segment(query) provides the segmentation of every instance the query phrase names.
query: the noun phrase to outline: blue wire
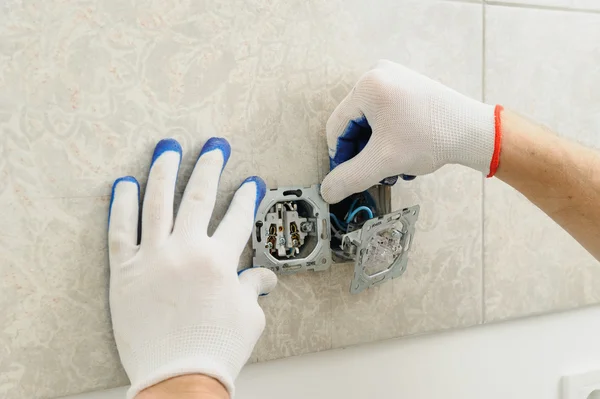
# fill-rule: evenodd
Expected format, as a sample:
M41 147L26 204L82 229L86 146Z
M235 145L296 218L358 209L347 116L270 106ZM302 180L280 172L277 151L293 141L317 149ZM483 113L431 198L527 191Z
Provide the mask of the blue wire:
M345 223L340 222L338 218L332 213L330 215L331 220L335 223L340 230L345 231L346 231L347 227Z
M372 209L376 211L377 208L376 205L375 201L373 197L368 191L364 191L364 194L367 199L367 200L371 206Z
M368 213L369 217L369 219L372 219L374 217L373 213L371 209L365 206L360 206L350 213L346 220L346 223L350 223L355 216L361 211L364 211Z
M348 207L348 212L344 215L344 219L351 213L352 213L355 208L356 205L359 200L359 197L356 197L353 201L349 208Z
M349 208L349 212L352 212L359 199L359 197L356 197Z

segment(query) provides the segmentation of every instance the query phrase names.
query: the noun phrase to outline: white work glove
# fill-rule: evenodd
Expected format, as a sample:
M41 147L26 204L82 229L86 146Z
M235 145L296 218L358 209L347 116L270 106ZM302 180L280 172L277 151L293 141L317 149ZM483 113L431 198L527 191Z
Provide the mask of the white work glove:
M328 203L337 203L352 194L363 191L388 177L402 175L406 178L430 173L447 164L461 164L482 172L491 177L497 169L500 146L500 127L499 120L500 106L494 107L469 98L437 82L393 62L381 60L374 68L363 75L350 93L333 112L326 125L327 140L332 171L324 180L321 187L322 196Z
M276 276L269 270L260 268L244 270L238 277L237 270L238 260L252 231L255 212L265 193L265 184L258 176L246 179L235 194L228 211L213 236L208 237L207 230L216 199L220 175L229 157L230 147L226 139L212 138L204 145L184 194L175 222L173 218L174 190L181 157L181 148L177 141L170 139L160 141L154 152L142 209L141 241L138 246L139 185L134 177L124 177L114 182L109 215L110 306L115 339L121 360L131 382L127 397L132 399L143 389L170 378L187 374L203 374L219 380L233 396L234 380L248 359L265 325L264 313L257 302L258 295L268 293L276 284Z

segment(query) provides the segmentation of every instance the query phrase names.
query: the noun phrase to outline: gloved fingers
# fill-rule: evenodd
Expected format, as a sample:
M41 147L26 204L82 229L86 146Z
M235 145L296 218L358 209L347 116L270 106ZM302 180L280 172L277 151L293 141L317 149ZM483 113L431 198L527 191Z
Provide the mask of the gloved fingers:
M339 165L355 156L365 147L371 136L372 130L361 108L360 103L354 94L356 87L351 93L347 95L333 112L327 122L326 127L327 141L331 167L332 170Z
M134 177L128 176L117 179L113 184L110 204L109 209L108 234L109 254L111 265L120 263L132 257L137 252L138 234L139 200L139 184Z
M240 284L247 289L255 299L260 295L267 295L274 289L277 283L277 278L274 272L265 268L258 267L254 268L250 268L242 270L238 272Z
M266 185L260 177L254 176L246 179L241 185L234 196L227 212L214 234L213 238L227 243L233 254L241 254L253 229L256 212L265 195L266 189Z
M177 216L176 229L192 235L201 234L206 235L216 200L219 182L221 174L226 165L231 153L231 149L230 145L226 139L213 137L204 144L185 190Z
M154 151L143 203L142 216L142 229L141 246L152 246L163 242L170 235L173 227L173 206L176 180L181 160L182 149L179 143L173 139L164 139L157 144Z
M385 157L376 148L375 143L369 143L365 149L349 160L341 164L334 169L326 176L321 185L321 194L324 200L331 204L336 204L352 194L364 191L386 177L381 168L381 163L385 161Z

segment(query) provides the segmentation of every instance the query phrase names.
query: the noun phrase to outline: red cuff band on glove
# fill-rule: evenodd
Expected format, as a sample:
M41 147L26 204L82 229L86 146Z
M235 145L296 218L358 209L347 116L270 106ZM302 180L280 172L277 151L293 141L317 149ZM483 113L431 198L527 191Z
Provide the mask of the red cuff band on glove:
M499 166L501 145L502 132L501 127L501 112L503 111L503 107L500 105L496 105L494 112L495 129L494 152L490 164L489 173L487 176L488 178L493 177L497 170Z

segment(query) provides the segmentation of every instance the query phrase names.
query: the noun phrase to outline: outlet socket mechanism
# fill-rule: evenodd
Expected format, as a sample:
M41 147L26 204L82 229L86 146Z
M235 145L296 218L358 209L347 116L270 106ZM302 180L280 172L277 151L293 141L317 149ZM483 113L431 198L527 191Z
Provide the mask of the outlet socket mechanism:
M407 268L408 254L415 230L415 226L419 213L419 205L391 212L391 187L384 185L375 186L364 192L353 195L330 207L321 197L319 184L308 187L288 187L269 190L258 209L252 238L254 266L268 268L279 274L292 274L311 270L320 271L328 269L333 262L338 263L354 262L354 275L350 288L350 293L358 293L366 289L402 275Z
M268 190L256 214L254 231L252 235L252 244L254 253L253 262L254 267L264 267L281 274L290 274L312 270L317 271L327 270L331 264L329 206L320 196L318 184L310 187L290 187Z

